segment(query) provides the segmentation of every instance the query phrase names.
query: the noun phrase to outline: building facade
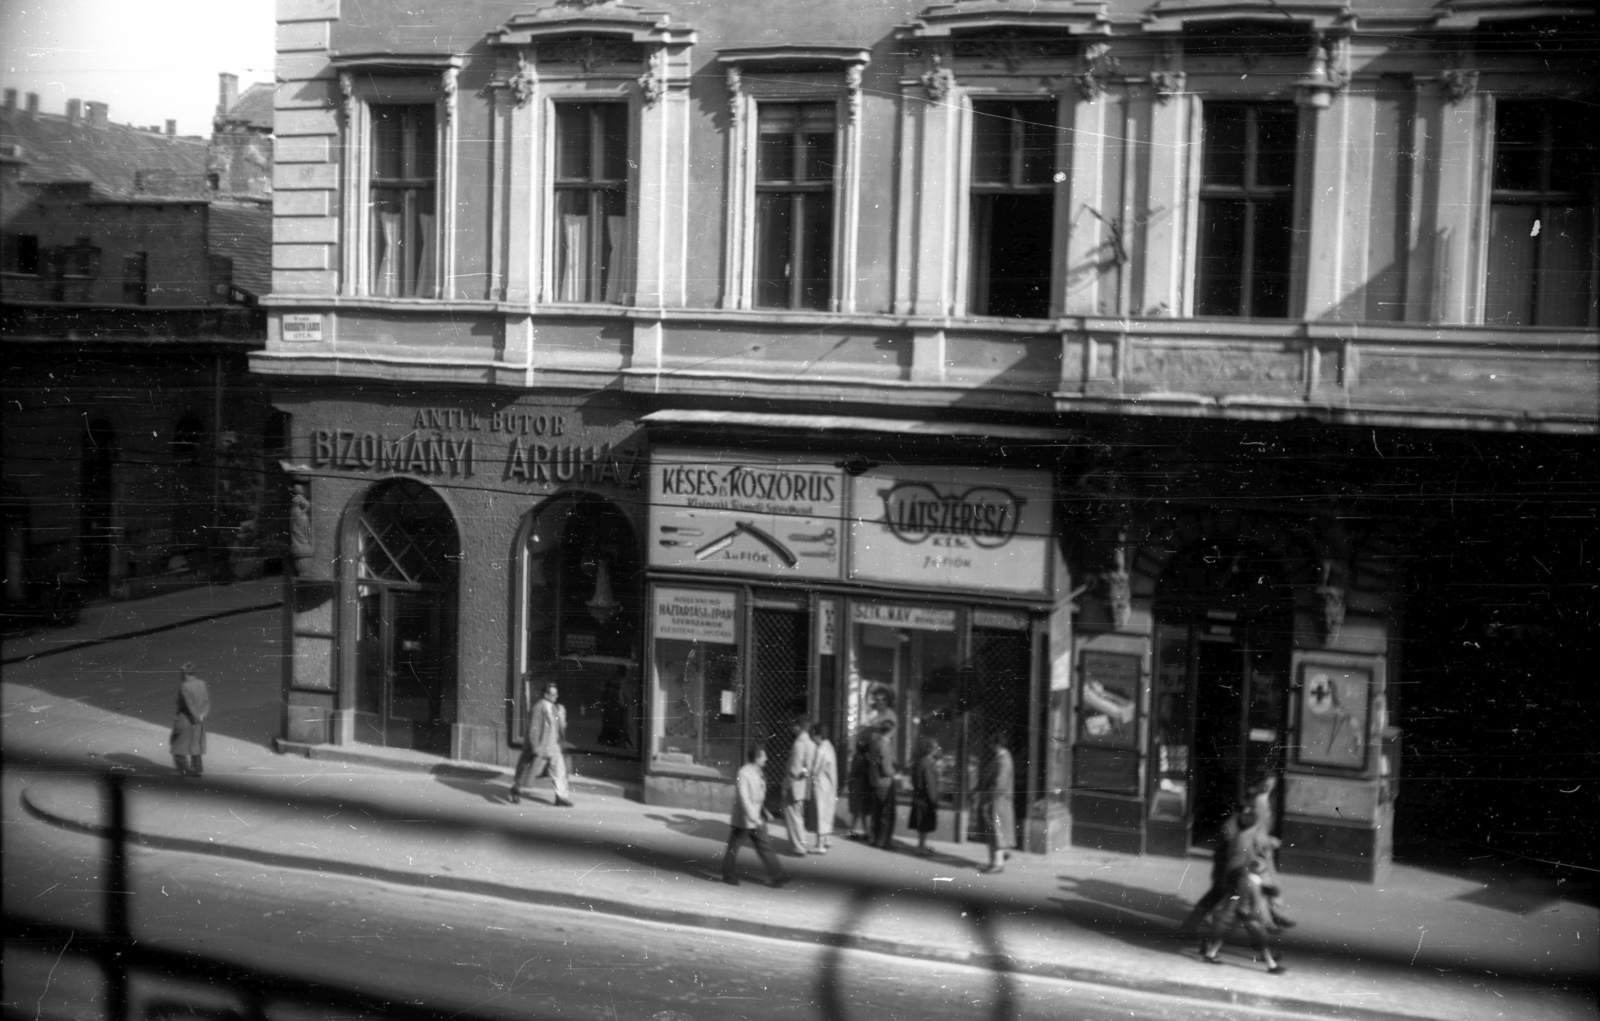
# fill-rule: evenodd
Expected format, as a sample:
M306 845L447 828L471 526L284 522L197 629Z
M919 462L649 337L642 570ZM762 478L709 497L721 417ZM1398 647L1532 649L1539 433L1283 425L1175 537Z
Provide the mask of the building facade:
M70 101L64 115L40 112L31 93L20 106L14 90L7 90L0 125L5 145L0 197L0 319L3 328L5 612L8 628L68 619L82 599L135 598L176 587L259 575L282 556L273 537L283 531L284 483L264 470L265 455L275 464L282 439L263 387L249 374L245 354L263 343L266 316L256 302L269 290L271 213L264 174L255 194L233 192L208 170L212 148L206 139L176 136L173 121L158 129L111 123L106 103Z
M1516 767L1464 812L1445 763L1494 739L1427 724L1488 711L1451 700L1465 686L1494 687L1511 659L1542 680L1557 732L1594 708L1574 674L1596 576L1581 543L1595 516L1591 450L1598 421L1594 148L1575 127L1594 72L1595 20L1556 3L1362 5L964 0L912 10L876 3L639 6L615 0L343 11L338 0L280 0L273 280L267 347L250 361L290 418L299 564L284 630L287 740L372 743L507 764L538 679L561 678L583 769L636 779L650 802L718 809L749 743L783 749L796 714L825 721L846 762L858 732L893 703L902 762L934 740L949 792L946 836L975 837L972 792L993 737L1018 759L1018 839L1037 852L1070 843L1178 855L1206 843L1249 782L1275 776L1287 867L1373 878L1401 839L1485 837L1490 801L1512 813L1526 846L1543 766ZM1498 635L1562 634L1542 662L1504 648L1462 661L1451 627ZM1469 575L1522 594L1501 604L1447 597ZM1494 541L1512 515L1531 523L1524 543ZM1429 673L1461 660L1453 682Z

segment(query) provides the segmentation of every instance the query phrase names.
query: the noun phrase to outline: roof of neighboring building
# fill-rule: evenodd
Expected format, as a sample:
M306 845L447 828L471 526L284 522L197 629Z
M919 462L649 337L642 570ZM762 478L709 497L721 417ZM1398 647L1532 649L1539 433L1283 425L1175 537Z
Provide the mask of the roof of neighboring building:
M215 121L218 130L242 128L246 130L263 133L271 133L274 125L275 85L271 83L255 83L240 94L226 113L217 117Z
M214 254L229 256L233 261L233 285L259 298L270 291L271 278L270 267L272 210L269 205L261 203L213 200L210 204L208 250Z
M175 197L207 197L207 140L188 136L169 136L118 123L93 126L82 120L73 122L60 115L39 113L31 116L20 110L0 110L0 143L19 145L21 159L27 163L21 174L22 181L91 181L98 194L111 196L164 195Z

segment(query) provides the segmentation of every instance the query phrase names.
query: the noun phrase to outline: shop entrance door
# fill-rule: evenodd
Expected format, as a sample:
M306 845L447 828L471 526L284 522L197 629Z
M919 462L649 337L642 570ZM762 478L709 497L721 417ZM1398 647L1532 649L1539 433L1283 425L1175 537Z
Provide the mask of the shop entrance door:
M1031 635L1026 631L992 629L973 626L971 633L971 670L965 673L968 690L964 699L967 709L966 772L969 791L978 791L983 767L991 755L991 742L996 735L1002 737L1013 759L1015 788L1014 809L1016 832L1011 835L1015 846L1022 847L1022 827L1027 817L1031 772L1029 729ZM986 821L973 812L969 838L976 840L987 839Z
M752 610L751 623L752 654L749 703L750 739L767 750L768 760L764 773L767 784L767 804L770 811L781 812L789 753L793 742L792 721L808 711L808 645L810 616L804 603L786 596L775 599L758 596Z
M1209 845L1244 790L1241 720L1243 689L1240 649L1233 642L1202 635L1191 645L1195 650L1193 669L1195 697L1194 754L1191 760L1194 797L1192 842Z
M456 566L460 551L452 515L435 492L409 479L377 485L365 502L355 526L360 553L356 585L355 734L357 741L445 755L451 752L451 730L456 718Z
M398 589L385 586L363 585L360 592L360 610L363 628L358 718L361 722L358 739L367 743L409 748L442 755L450 752L450 725L454 716L454 695L446 648L447 617L446 594L439 591Z

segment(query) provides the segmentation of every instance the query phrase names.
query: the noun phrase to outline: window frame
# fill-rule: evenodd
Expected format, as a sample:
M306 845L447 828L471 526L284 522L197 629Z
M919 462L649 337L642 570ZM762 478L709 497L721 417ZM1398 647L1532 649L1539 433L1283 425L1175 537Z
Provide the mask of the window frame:
M838 103L758 100L755 107L755 156L752 186L750 307L782 311L828 311L836 308L834 258L836 247L840 131ZM788 250L789 264L801 267L802 271L789 274L785 304L766 304L761 299L762 287L769 276L761 273L764 195L786 197L790 227ZM807 282L818 278L804 271L812 248L817 247L806 235L808 196L826 195L828 206L828 257L826 294L820 307L803 303ZM772 134L762 131L762 111L782 107L793 107L793 129L789 132L790 176L763 179L760 155L763 135ZM830 163L832 172L825 177L806 176L805 108L832 106Z
M632 304L634 292L634 251L638 217L638 111L631 95L613 90L562 90L553 91L545 97L544 170L543 206L546 211L542 245L544 272L540 290L545 303L616 306ZM612 271L615 275L615 300L606 300L604 296L610 285L591 274L587 285L591 295L598 287L600 298L560 299L560 195L562 191L590 191L590 230L594 230L593 195L621 188L625 225L620 247L611 252ZM561 108L576 106L596 108L604 106L622 109L626 147L623 159L630 169L621 179L601 178L565 180L559 176ZM591 165L601 163L597 137L591 118Z
M1054 93L972 92L968 96L966 144L963 148L960 218L962 237L957 256L960 261L961 286L958 293L960 314L968 316L994 316L991 312L977 308L988 305L987 274L979 274L987 260L987 253L980 253L977 225L979 196L1041 194L1051 199L1045 306L1041 317L996 316L996 318L1053 318L1059 303L1060 265L1063 253L1058 221L1067 171L1064 147L1069 136L1062 121L1070 105L1064 96ZM1013 108L1011 137L1008 141L1008 182L1001 184L978 180L976 173L977 147L980 106L1006 104ZM1033 184L1022 181L1022 131L1013 110L1023 103L1052 106L1051 168L1047 180Z
M1193 317L1280 320L1295 318L1300 308L1299 264L1306 254L1307 240L1295 230L1301 224L1305 174L1308 169L1305 150L1310 140L1301 107L1291 101L1228 96L1202 103L1195 121L1194 212L1189 301ZM1234 201L1245 205L1244 242L1240 259L1242 274L1238 312L1202 311L1207 255L1205 239L1206 207L1207 201ZM1254 225L1257 206L1268 203L1281 205L1288 219L1290 238L1287 262L1283 272L1284 306L1282 313L1264 315L1255 310L1253 285L1256 281ZM1245 148L1242 156L1241 183L1237 186L1212 183L1207 180L1206 166L1208 153L1207 120L1214 110L1235 106L1246 111ZM1260 155L1258 110L1271 107L1291 114L1295 122L1294 163L1285 185L1260 185L1254 179Z
M393 59L373 67L359 61L340 66L340 87L344 95L343 139L345 162L341 195L343 208L339 290L340 295L404 304L445 301L454 297L455 230L457 163L456 146L455 85L457 57L397 67ZM375 237L371 199L374 163L373 106L431 105L434 109L435 159L434 194L435 210L433 271L435 284L432 296L391 296L375 294L373 247Z
M1597 298L1600 294L1600 259L1594 256L1600 235L1600 178L1592 179L1589 192L1554 190L1550 185L1556 128L1554 123L1561 100L1510 98L1495 97L1484 131L1483 202L1480 236L1483 240L1478 281L1481 290L1479 323L1515 328L1595 329L1597 322ZM1496 246L1495 217L1496 208L1533 206L1537 211L1536 224L1548 223L1547 209L1564 204L1588 209L1589 224L1588 309L1582 324L1552 324L1541 322L1546 246L1543 242L1533 246L1533 264L1529 272L1532 292L1526 297L1527 322L1515 322L1491 320L1490 268ZM1533 150L1538 156L1538 185L1533 190L1496 187L1496 173L1502 145L1499 135L1505 105L1536 107L1540 110L1540 140Z

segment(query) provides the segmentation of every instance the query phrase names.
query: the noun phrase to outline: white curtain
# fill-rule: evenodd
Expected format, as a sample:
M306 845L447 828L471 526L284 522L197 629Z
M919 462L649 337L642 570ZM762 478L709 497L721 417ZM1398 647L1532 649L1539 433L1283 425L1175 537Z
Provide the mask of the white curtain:
M603 300L609 303L620 303L622 299L622 268L627 220L626 216L607 216L606 222L609 250Z
M417 243L418 250L416 274L416 285L411 294L420 297L436 297L436 243L434 227L436 216L430 213L418 213Z
M560 276L557 287L557 301L580 302L587 300L587 273L589 262L586 227L587 216L575 214L564 214L561 218L561 242L564 256L560 264Z
M379 211L377 216L378 237L376 247L377 264L374 268L373 281L373 294L380 296L396 296L399 291L399 283L401 227L401 216L399 212Z

